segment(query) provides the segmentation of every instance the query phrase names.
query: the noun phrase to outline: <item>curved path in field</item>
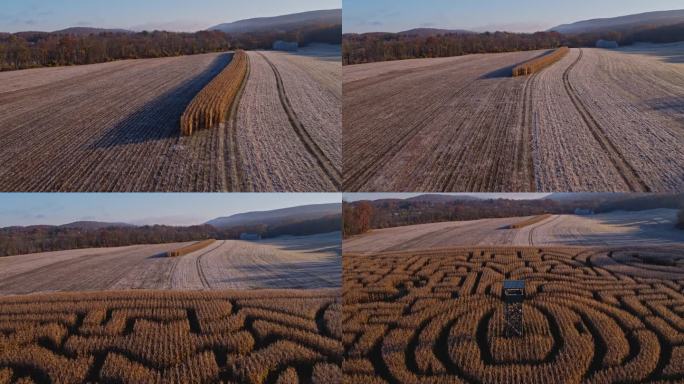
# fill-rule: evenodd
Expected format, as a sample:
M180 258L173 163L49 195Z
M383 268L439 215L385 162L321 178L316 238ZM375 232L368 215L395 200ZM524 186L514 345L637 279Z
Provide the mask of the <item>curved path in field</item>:
M678 211L670 209L657 209L644 211L630 212L620 211L590 216L566 215L554 215L538 223L517 229L509 229L509 225L528 219L530 217L520 217L425 224L375 230L368 233L344 241L344 252L370 252L441 248L456 246L499 245L525 245L544 246L555 245L578 246L684 246L684 231L674 228Z
M340 238L339 232L319 235L296 237L286 237L254 242L232 240L218 241L205 248L181 257L166 258L164 252L192 243L181 243L74 250L20 255L0 258L0 294L19 294L36 292L147 289L202 290L264 288L332 288L340 286L341 263L339 246Z

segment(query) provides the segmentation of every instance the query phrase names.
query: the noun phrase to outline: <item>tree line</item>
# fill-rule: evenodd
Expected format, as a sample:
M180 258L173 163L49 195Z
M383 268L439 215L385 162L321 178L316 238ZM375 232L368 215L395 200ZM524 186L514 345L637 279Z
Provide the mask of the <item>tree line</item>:
M565 46L572 47L593 47L599 39L616 41L621 45L627 45L639 42L663 43L684 41L684 24L660 27L646 26L625 30L567 35L556 32L516 33L505 32L465 33L449 33L426 36L420 34L402 33L380 33L344 34L342 40L343 65L406 59L448 57L479 53L493 53L549 49Z
M232 35L217 31L203 31L192 33L182 33L159 31L133 33L121 32L105 32L86 34L76 34L33 32L23 32L12 34L0 34L0 70L13 70L42 67L90 64L126 59L155 58L225 51L235 49L268 49L277 40L296 41L303 46L315 42L341 44L341 25L332 25L322 24L284 32L272 32Z
M655 195L597 196L580 200L569 201L548 199L530 200L509 200L505 199L436 201L432 200L387 200L348 202L343 203L343 235L347 237L363 233L369 230L401 226L450 221L463 221L490 218L500 218L549 214L573 214L579 209L589 212L602 213L620 210L633 211L662 208L684 209L684 194L670 195ZM684 214L681 210L678 218L680 227L684 227Z
M351 64L417 58L431 58L457 56L468 54L481 53L507 52L557 48L562 45L562 35L555 32L541 32L530 34L524 34L503 32L487 33L478 34L474 33L450 33L441 35L425 36L409 34L379 33L353 34L344 34L342 45L343 64Z
M265 238L270 238L285 235L301 236L332 232L341 230L341 216L338 214L316 219L297 221L287 221L271 225L234 226L227 228L217 228L211 225L179 226L156 225L150 226L114 226L99 228L60 226L0 227L0 256L6 256L42 252L87 248L124 246L139 244L155 244L204 240L212 238L222 240L239 239L241 233L256 233Z

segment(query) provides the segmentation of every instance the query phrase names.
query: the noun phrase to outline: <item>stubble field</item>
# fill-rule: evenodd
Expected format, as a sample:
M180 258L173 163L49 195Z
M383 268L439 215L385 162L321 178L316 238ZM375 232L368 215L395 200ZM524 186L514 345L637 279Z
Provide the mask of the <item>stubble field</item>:
M510 228L511 225L522 222L535 217L516 217L447 222L415 225L373 230L368 233L345 240L343 246L344 252L369 252L415 250L458 246L497 245L528 245L547 246L551 245L628 247L635 246L679 246L684 253L684 232L675 228L677 217L677 210L669 209L654 209L634 212L618 211L588 216L572 215L552 215L541 217L539 221L521 228Z
M684 261L683 253L653 247L615 250L581 247L471 247L449 249L359 254L344 252L343 320L345 357L343 369L346 383L551 383L555 382L576 383L679 382L684 375ZM525 298L523 304L523 335L508 337L504 330L504 307L501 294L503 279L521 279L525 281Z
M273 289L335 288L341 285L340 237L339 233L333 233L295 238L297 247L293 246L294 239L273 239L266 243L224 240L217 241L207 247L186 255L177 257L166 257L166 252L190 243L183 243L72 250L6 257L0 258L0 294L21 294L58 291L91 291L145 289L206 290L268 288Z
M684 43L661 45L639 45L618 50L574 49L560 61L532 76L510 77L512 67L545 51L469 55L451 58L409 60L348 66L344 68L344 187L351 191L678 191L684 186L684 155L680 149L684 144L684 106L681 101L684 97Z
M250 70L231 117L217 128L198 131L188 138L180 135L180 118L192 98L231 60L232 52L157 59L132 60L67 68L34 69L0 74L0 134L4 138L0 147L0 186L7 191L338 191L341 183L341 64L327 57L331 48L310 47L297 55L273 52L249 52Z

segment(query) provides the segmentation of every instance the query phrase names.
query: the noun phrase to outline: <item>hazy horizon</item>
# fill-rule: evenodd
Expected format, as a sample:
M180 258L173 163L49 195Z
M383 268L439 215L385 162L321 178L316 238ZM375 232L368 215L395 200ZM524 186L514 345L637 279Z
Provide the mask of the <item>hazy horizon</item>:
M137 31L157 29L180 32L193 32L209 28L218 24L259 17L270 17L316 10L341 8L341 0L289 0L285 1L265 0L255 0L247 2L232 0L200 0L193 2L191 7L187 1L173 0L151 0L145 1L121 0L115 3L98 0L61 0L46 2L19 0L5 0L0 11L0 32L42 31L49 32L72 27L81 27L130 30Z
M378 0L371 2L359 0L343 0L343 33L388 32L398 32L418 28L461 29L477 32L493 31L530 32L544 31L559 25L590 19L616 17L647 12L682 9L682 3L678 0L657 0L646 2L639 0L605 0L600 2L585 0L561 3L538 0L523 0L515 2L500 0L492 0L485 2L470 0L455 2L447 0L430 0L418 3L405 1Z
M165 224L182 226L200 224L217 217L255 211L271 210L313 204L340 203L342 193L232 193L228 194L210 193L112 193L108 194L94 193L6 193L0 195L0 227L40 225L60 225L78 221L120 222L137 225Z

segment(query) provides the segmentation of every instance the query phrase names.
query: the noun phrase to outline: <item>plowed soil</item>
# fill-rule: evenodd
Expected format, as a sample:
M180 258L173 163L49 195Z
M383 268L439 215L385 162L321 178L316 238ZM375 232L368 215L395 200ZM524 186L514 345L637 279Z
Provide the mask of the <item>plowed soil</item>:
M510 71L515 64L544 53L543 51L472 55L442 59L424 59L354 65L344 67L344 190L350 191L680 191L684 186L684 103L684 43L661 45L642 45L616 50L574 49L559 62L532 76L510 78Z

